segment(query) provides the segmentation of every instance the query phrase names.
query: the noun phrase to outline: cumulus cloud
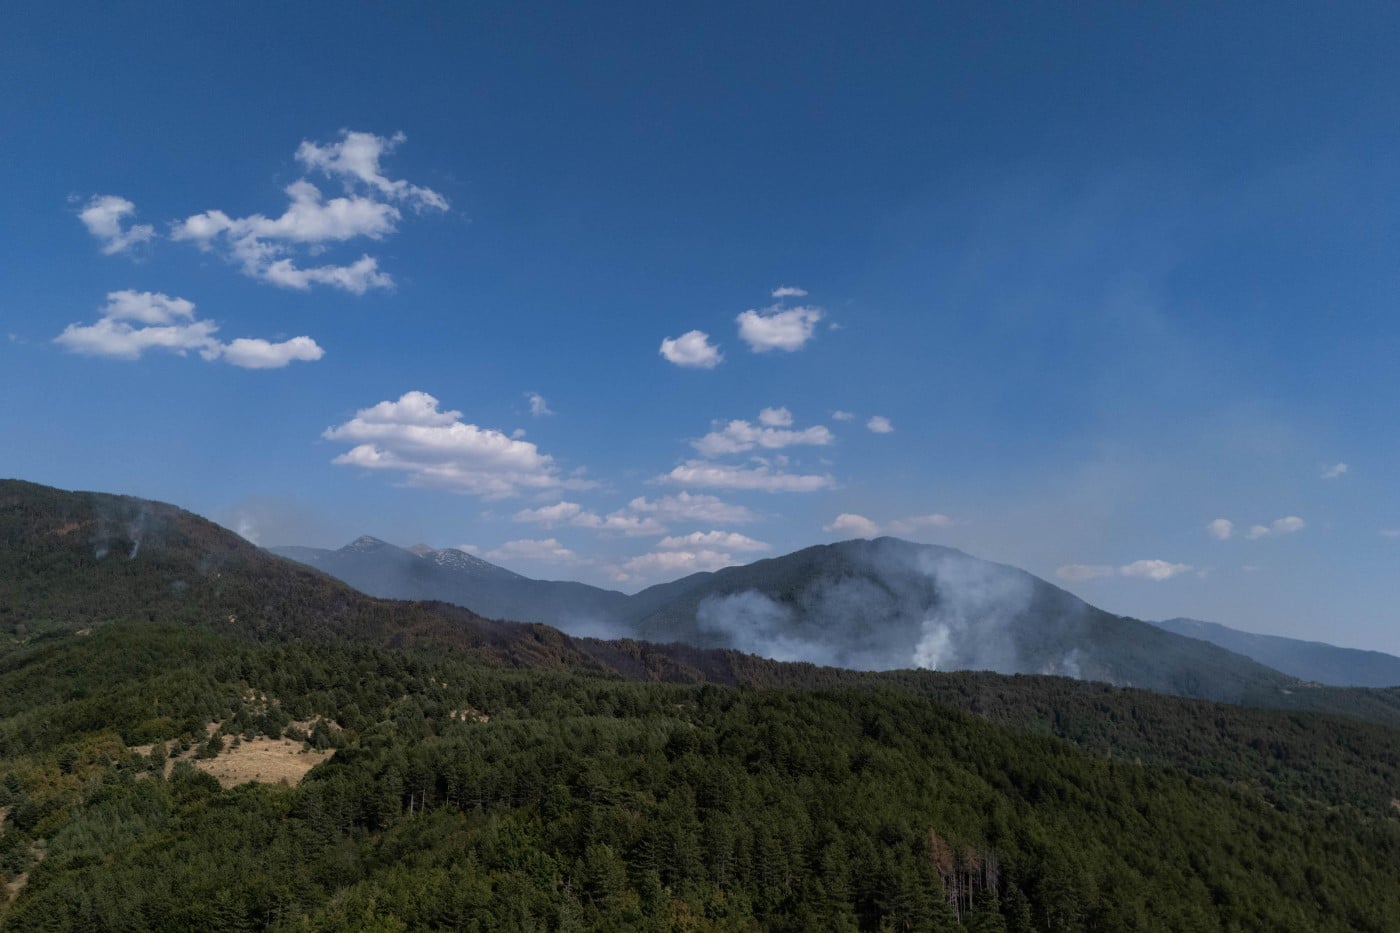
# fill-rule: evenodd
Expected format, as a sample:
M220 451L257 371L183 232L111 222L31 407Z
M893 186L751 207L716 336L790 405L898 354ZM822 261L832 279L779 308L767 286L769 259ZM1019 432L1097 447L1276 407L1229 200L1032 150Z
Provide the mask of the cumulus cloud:
M353 419L322 432L324 438L356 445L333 460L337 464L404 474L410 486L443 488L493 499L513 496L530 491L589 488L594 484L579 477L562 477L552 457L541 453L533 443L509 437L502 432L464 422L460 411L439 409L439 400L426 392L408 391L396 401L385 401L359 411Z
M1345 475L1349 472L1349 466L1343 462L1339 462L1325 468L1321 474L1321 478L1329 480L1333 479L1337 479Z
M401 131L387 138L370 133L342 129L340 141L325 145L303 140L296 153L296 159L308 169L320 171L328 176L338 178L351 186L357 182L389 199L406 203L416 210L446 210L449 206L447 199L436 191L400 180L391 180L384 175L379 160L407 139Z
M1139 578L1157 581L1164 581L1183 573L1187 573L1192 569L1191 565L1180 563L1174 563L1158 559L1148 559L1135 561L1119 568L1119 572L1122 576Z
M1071 582L1081 582L1093 579L1117 576L1161 582L1193 570L1191 565L1156 559L1143 559L1117 567L1109 565L1095 564L1067 564L1056 569L1056 577Z
M628 503L627 509L634 514L651 516L662 522L689 522L726 525L751 523L757 519L753 512L744 506L728 503L714 496L683 491L673 496L664 496L653 500L640 496Z
M807 290L794 286L780 286L773 289L771 293L771 297L778 299L789 297L804 297L808 295Z
M649 536L665 534L667 527L653 517L630 514L625 510L619 510L604 516L588 510L576 502L561 501L553 505L518 511L512 519L519 523L531 523L551 527L565 525L615 533L630 537Z
M711 457L748 451L757 447L772 450L799 445L824 446L832 443L835 438L829 429L820 425L800 430L756 426L745 420L734 420L691 442L692 446L704 456ZM771 421L775 416L772 409L764 409ZM787 423L791 423L791 417L784 408L781 413L787 416Z
M284 188L289 204L280 216L270 218L260 213L237 218L215 208L191 216L173 226L172 239L192 242L202 250L219 252L252 278L300 291L319 283L360 295L372 288L391 288L394 280L379 269L377 259L366 254L350 264L301 266L293 254L298 248L315 256L332 244L363 238L377 241L395 232L403 214L393 201L406 203L418 211L447 209L447 201L429 189L386 178L379 169L379 157L404 140L401 134L388 139L370 134L343 132L341 141L324 147L304 141L296 154L306 168L319 171L345 182L346 195L327 199L316 185L302 178Z
M245 368L262 369L281 368L293 361L318 361L324 354L324 350L309 337L301 336L280 342L272 342L258 338L238 338L225 344L222 349L221 358L234 365Z
M810 492L833 487L836 481L830 475L796 474L783 472L763 463L753 466L737 466L690 459L659 479L663 482L698 488L714 488L776 492Z
M735 532L714 531L702 532L698 531L682 536L667 536L657 543L657 547L662 549L679 550L723 549L742 552L760 552L772 549L769 544Z
M553 538L539 540L523 539L509 541L485 554L487 558L500 561L522 560L556 564L578 564L586 562L570 549Z
M529 392L525 394L529 401L531 415L537 417L551 415L556 413L549 408L545 398L537 392Z
M1217 518L1208 523L1206 527L1207 532L1213 537L1218 540L1226 540L1232 537L1234 530L1234 524L1230 520L1223 518Z
M824 315L823 309L813 306L801 306L788 309L777 305L762 309L750 309L737 316L740 338L755 352L761 353L776 350L791 352L801 349L813 336L816 325Z
M883 434L893 433L894 428L888 417L877 415L871 417L867 422L867 427L872 433Z
M730 554L707 549L697 550L675 550L659 551L631 558L615 568L612 574L615 579L622 582L640 579L644 580L664 576L676 577L704 571L714 571L737 563Z
M844 422L854 420L855 416L854 413L842 410L835 410L831 416L833 420Z
M759 423L766 427L790 427L793 423L793 416L786 407L770 408L761 409L758 417Z
M877 536L879 532L879 526L872 520L858 514L850 513L842 513L835 518L832 523L823 526L825 531L853 535L863 538L872 538Z
M101 251L108 255L132 251L133 247L151 240L157 236L152 225L133 225L123 230L123 219L135 215L135 204L128 199L113 195L93 196L79 213L79 218L90 234L101 242Z
M272 342L259 338L238 338L225 344L216 338L218 326L215 322L196 318L194 302L160 293L124 290L110 293L97 321L92 324L69 324L56 339L56 343L73 353L127 360L139 359L147 350L165 350L181 355L194 351L207 361L220 360L239 367L258 369L281 368L293 361L315 361L325 353L310 337L302 336L279 342Z
M1246 535L1247 539L1254 540L1291 534L1303 530L1306 526L1306 522L1299 516L1286 516L1275 520L1269 525L1260 524L1252 525Z
M692 330L676 338L666 338L661 342L659 353L668 361L681 367L712 369L723 361L723 356L716 345L710 343L709 334L699 330Z

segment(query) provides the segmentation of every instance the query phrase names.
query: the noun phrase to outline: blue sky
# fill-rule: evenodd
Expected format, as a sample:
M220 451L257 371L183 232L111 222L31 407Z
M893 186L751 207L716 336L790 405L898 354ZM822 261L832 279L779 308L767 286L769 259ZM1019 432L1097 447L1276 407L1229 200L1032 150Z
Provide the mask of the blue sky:
M1396 207L1400 193L1400 10L1380 3L1279 10L1267 5L824 5L159 5L62 11L19 3L0 32L0 166L8 177L0 235L0 475L171 500L269 544L339 545L366 531L401 544L463 545L523 573L633 588L699 570L878 531L953 546L1038 573L1111 610L1153 619L1184 614L1249 629L1400 652L1400 334Z

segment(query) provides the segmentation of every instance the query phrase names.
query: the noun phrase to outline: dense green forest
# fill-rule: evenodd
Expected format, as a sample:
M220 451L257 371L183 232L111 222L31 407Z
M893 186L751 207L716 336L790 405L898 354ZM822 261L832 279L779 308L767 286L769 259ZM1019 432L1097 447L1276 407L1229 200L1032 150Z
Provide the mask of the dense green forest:
M1255 710L1053 678L929 673L858 674L681 648L570 639L548 628L485 621L460 608L369 600L320 575L269 557L204 522L135 502L95 518L92 501L35 487L0 499L0 799L0 871L10 894L0 924L14 930L352 929L1389 930L1400 928L1400 733L1382 722L1312 712ZM298 782L222 784L206 771L271 737L331 756ZM1363 691L1384 710L1390 695Z
M1209 779L1008 729L900 689L795 690L649 684L559 672L529 672L381 648L246 644L185 628L134 621L14 649L5 660L0 792L9 813L0 843L0 872L28 880L4 921L12 929L407 929L411 928L900 929L1392 929L1400 918L1400 824L1375 797L1374 769L1393 782L1396 765L1339 760L1337 774L1287 793L1246 779L1250 768L1224 758L1216 765L1232 777ZM164 777L165 755L204 741L206 722L219 722L229 743L319 716L335 717L342 729L297 738L340 749L296 787L248 785L228 790L182 760ZM1193 707L1182 706L1165 747L1202 729ZM1318 737L1292 736L1281 749L1306 753Z

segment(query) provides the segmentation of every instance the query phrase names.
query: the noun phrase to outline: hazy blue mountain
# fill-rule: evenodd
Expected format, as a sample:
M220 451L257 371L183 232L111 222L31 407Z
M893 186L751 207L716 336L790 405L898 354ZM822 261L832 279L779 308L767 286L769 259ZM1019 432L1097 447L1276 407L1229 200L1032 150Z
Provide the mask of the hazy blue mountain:
M535 580L513 572L458 549L402 548L367 535L337 550L290 547L269 548L269 552L318 568L367 594L392 599L437 600L463 606L486 618L545 623L574 634L605 637L626 633L618 628L629 616L627 609L633 597L578 582Z
M1338 647L1325 643L1243 632L1220 624L1184 618L1175 618L1153 624L1173 633L1206 641L1251 658L1263 664L1306 681L1338 686L1385 687L1400 685L1400 657L1374 651Z
M1269 702L1268 697L1296 686L1294 679L1223 648L1099 610L1065 591L1016 568L984 561L952 549L885 538L811 547L791 554L658 585L631 596L582 584L529 579L457 550L403 549L372 538L362 538L336 551L278 548L274 552L315 566L374 596L451 601L486 617L548 623L572 634L638 638L653 642L736 650L775 659L865 670L918 668L1060 675L1232 702Z

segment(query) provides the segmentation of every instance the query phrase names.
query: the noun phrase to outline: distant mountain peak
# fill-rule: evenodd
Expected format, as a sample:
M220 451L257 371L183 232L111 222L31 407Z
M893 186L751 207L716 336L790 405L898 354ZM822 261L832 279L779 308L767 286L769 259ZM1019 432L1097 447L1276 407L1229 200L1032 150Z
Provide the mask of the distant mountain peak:
M342 548L342 552L366 552L394 546L382 540L369 535L362 535Z

